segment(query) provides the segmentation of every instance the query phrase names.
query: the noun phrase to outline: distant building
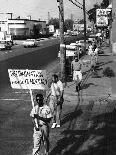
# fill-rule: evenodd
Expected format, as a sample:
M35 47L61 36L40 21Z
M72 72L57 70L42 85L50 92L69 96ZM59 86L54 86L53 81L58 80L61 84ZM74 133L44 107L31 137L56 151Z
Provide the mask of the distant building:
M41 31L40 29L41 34L46 34L46 21L32 20L30 18L26 19L19 19L21 18L14 19L10 19L6 17L4 19L2 15L2 19L0 16L0 31L6 31L7 34L18 35L29 35L33 33L33 29L34 25L40 25L41 27Z

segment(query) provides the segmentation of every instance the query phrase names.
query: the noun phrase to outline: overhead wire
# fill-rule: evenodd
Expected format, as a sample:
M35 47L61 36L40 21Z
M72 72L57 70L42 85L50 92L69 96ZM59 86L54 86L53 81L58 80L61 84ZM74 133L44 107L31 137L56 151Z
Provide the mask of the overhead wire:
M78 7L78 8L83 9L83 5L81 3L76 0L75 0L76 2L73 1L73 0L69 0L71 3ZM88 15L88 11L87 10L85 10ZM75 3L77 2L78 4ZM80 4L79 6L78 4ZM80 6L81 5L81 6Z

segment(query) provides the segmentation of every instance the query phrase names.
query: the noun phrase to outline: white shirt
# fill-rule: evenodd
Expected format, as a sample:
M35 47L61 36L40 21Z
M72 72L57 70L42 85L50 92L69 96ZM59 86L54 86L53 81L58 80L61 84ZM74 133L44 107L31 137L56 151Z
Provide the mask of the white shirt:
M92 50L93 46L91 45L90 44L88 51L88 55L91 55L93 52L93 48Z
M56 83L52 83L51 86L51 95L54 96L60 96L62 91L64 90L64 88L63 84L60 80Z
M94 52L97 56L98 53L98 48L96 48Z
M31 110L30 116L33 117L34 117L34 114L38 114L40 117L47 118L51 118L52 116L51 111L49 106L45 105L44 105L41 107L40 108L37 104L34 108L34 109ZM43 125L46 123L41 120L38 120L37 118L38 124Z

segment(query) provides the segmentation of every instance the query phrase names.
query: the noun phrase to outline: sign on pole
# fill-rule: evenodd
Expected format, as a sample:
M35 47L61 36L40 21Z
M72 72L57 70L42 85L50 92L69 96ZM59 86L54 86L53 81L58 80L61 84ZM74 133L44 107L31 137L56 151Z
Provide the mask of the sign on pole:
M35 89L46 90L47 88L47 81L46 70L27 70L29 69L24 70L18 69L8 69L9 76L11 84L11 87L15 89L30 89L28 90Z
M107 9L96 9L96 25L99 27L108 26L108 13Z

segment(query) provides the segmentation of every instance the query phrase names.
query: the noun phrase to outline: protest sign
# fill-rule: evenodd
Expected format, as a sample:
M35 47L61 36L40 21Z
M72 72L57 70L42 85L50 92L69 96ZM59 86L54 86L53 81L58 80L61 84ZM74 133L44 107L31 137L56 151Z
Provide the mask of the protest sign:
M25 69L27 70L15 69L8 69L9 76L11 84L11 87L15 89L35 89L46 90L47 88L47 82L46 71L44 70L31 70Z

